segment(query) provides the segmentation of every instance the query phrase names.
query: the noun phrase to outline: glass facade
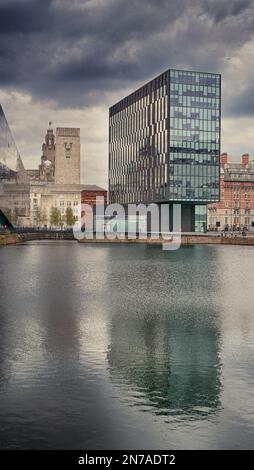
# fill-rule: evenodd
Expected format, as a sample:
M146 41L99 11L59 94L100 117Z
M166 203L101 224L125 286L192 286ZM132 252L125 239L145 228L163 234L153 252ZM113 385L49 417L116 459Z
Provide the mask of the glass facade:
M169 87L170 124L169 165L169 199L176 201L194 201L201 202L218 201L219 197L220 162L220 94L221 84L220 75L172 70L171 69Z
M195 232L206 232L207 230L207 206L205 205L196 205L195 208Z
M0 104L0 180L6 180L11 179L16 176L16 171L22 163L14 140L7 121L2 108Z
M167 199L168 165L168 94L169 72L166 72L121 101L110 109L109 148L109 186L110 202L127 203L136 203L141 202L148 203Z
M217 74L172 70L168 70L110 108L109 117L109 203L150 203L177 202L187 204L202 205L219 200L220 162L221 85L221 76Z

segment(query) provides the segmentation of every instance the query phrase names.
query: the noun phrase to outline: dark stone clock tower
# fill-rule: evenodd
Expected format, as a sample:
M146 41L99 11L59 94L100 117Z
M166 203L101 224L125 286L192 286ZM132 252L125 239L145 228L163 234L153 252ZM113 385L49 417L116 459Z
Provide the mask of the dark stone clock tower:
M45 141L42 146L42 150L41 163L39 166L39 173L40 177L39 177L41 181L48 181L53 182L55 179L55 137L53 131L52 124L53 123L49 122L49 126L47 130L47 133L45 137Z

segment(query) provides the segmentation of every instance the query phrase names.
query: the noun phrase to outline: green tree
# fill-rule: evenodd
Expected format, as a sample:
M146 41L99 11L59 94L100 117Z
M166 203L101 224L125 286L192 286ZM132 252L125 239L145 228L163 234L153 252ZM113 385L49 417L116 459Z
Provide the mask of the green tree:
M60 220L59 224L61 228L62 230L64 225L65 220L64 222L64 215L63 217L60 213Z
M48 220L47 213L45 209L43 211L42 209L41 220L42 224L47 224Z
M75 218L73 214L72 208L71 207L67 207L66 212L66 222L67 226L73 226L75 223Z
M59 227L61 224L61 213L59 209L55 207L53 207L51 208L50 217L50 225L55 227Z
M42 222L42 212L40 208L38 206L35 211L34 217L36 224L36 225L40 226Z

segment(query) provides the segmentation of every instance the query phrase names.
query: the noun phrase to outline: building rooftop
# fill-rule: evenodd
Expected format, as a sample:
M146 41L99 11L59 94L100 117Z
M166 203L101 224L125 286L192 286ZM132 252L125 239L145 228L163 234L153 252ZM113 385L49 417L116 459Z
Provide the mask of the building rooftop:
M80 135L80 128L76 128L62 127L57 127L56 130L56 134L57 136L70 137L79 137Z
M78 184L58 184L53 182L35 181L31 180L30 182L30 186L43 187L45 187L51 190L56 191L60 191L58 192L65 191L105 191L107 190L96 185Z
M249 154L243 154L241 162L228 162L228 154L222 154L222 172L224 175L224 181L254 181L254 161L249 161Z
M109 107L110 114L114 114L114 112L118 107L121 103L125 107L132 99L136 100L138 95L143 93L146 94L148 89L153 86L162 82L165 84L168 76L171 71L178 74L186 75L190 80L189 84L193 84L192 83L191 79L198 75L202 77L207 77L210 81L211 77L218 77L218 81L221 77L221 74L209 72L179 69L172 68L170 67L154 77L140 86L123 98L119 100L114 104Z
M103 188L96 185L83 185L85 186L84 189L84 190L89 191L105 191L107 190Z

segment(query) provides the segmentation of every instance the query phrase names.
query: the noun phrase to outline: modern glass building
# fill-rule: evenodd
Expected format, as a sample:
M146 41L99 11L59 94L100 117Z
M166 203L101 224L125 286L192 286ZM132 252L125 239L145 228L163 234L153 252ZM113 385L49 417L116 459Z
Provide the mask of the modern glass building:
M220 139L221 117L221 76L217 74L176 70L167 71L129 95L110 108L109 113L109 202L124 204L177 203L182 205L182 231L205 231L207 203L219 201L220 173Z
M16 145L7 121L3 110L0 104L0 180L11 180L14 178L16 178L17 172L24 169L23 164Z

